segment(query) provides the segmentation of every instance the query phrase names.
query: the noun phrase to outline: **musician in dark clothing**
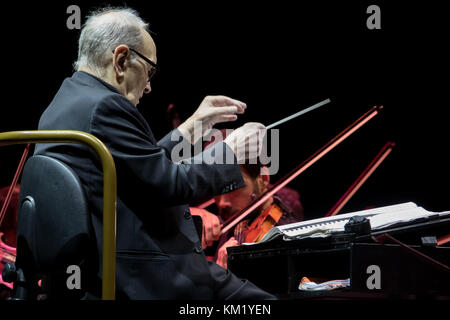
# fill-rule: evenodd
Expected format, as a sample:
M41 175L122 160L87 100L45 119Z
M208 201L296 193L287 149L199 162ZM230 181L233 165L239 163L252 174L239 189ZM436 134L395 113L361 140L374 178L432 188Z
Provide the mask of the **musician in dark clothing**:
M156 141L149 126L136 107L143 95L151 91L150 80L157 68L155 44L148 31L146 23L132 9L108 9L92 14L87 20L80 35L78 59L75 65L77 72L65 80L51 103L42 115L39 124L39 130L78 130L93 134L105 144L113 156L116 165L118 189L117 198L117 297L131 299L274 299L272 295L261 290L249 282L239 279L231 273L206 260L187 203L240 188L244 183L237 163L241 149L257 150L246 142L250 138L258 137L264 126L257 123L248 123L234 131L232 138L196 156L201 156L224 161L225 155L233 154L232 163L182 160L175 162L172 158L172 152L178 143L195 142L194 124L200 121L206 130L219 122L236 120L237 114L245 112L246 104L224 96L206 97L193 115L175 130L159 141ZM74 144L38 144L35 153L53 157L69 165L79 177L85 191L89 204L93 229L97 242L99 269L92 272L101 279L102 227L102 174L99 159L87 147ZM99 287L94 284L87 290L92 294L99 296Z
M234 235L234 227L228 232L221 236L220 223L225 221L235 213L245 208L258 196L266 191L270 186L270 178L265 167L257 164L253 165L247 164L240 166L242 175L245 183L245 187L222 195L216 196L214 200L218 210L218 214L216 215L203 209L191 208L192 214L201 216L204 224L204 236L203 247L214 245L214 240L218 240L216 246L217 250L214 254L214 261L223 268L227 268L227 247L241 245ZM284 187L251 214L249 219L245 219L241 223L246 226L250 224L255 219L266 210L280 210L282 213L280 219L273 224L277 226L298 222L303 220L303 207L300 201L299 193L295 190L287 187Z
M246 187L234 191L228 194L225 194L215 197L215 201L218 208L218 212L221 218L226 220L233 214L245 208L254 199L266 191L270 186L270 176L266 167L256 164L248 164L246 165L241 165L241 170ZM284 187L253 212L248 219L244 219L240 224L245 228L262 213L266 210L280 210L282 214L278 221L272 221L275 227L276 226L298 222L303 220L303 207L300 201L298 192L288 187ZM229 232L220 238L216 261L220 265L226 267L227 255L226 247L239 245L239 241L235 237L234 233ZM234 228L240 228L239 224Z
M216 215L204 209L191 207L191 214L201 216L203 223L203 231L202 244L203 248L214 247L214 257L211 258L224 268L227 268L227 247L240 245L239 241L234 236L235 227L220 237L221 231L220 225L234 214L245 208L255 199L260 195L267 191L270 186L270 177L268 168L263 165L258 161L254 164L241 164L240 166L245 185L245 187L217 196L214 199L219 213ZM266 210L279 210L282 214L277 221L273 221L275 226L298 222L303 220L303 207L301 203L299 194L296 190L286 187L284 187L271 197L262 205L255 210L250 216L239 224L236 228L241 228L252 223L259 216ZM205 143L204 148L207 149L216 143L226 138L227 130L219 130L215 136ZM218 244L214 242L218 240Z
M0 232L0 258L0 300L6 300L11 296L12 288L12 284L3 281L1 274L6 263L14 263L16 250L17 226L17 218L20 186L16 185L12 192L11 197L3 217L1 217ZM10 191L11 186L6 186L0 189L0 208L3 208L7 199L8 192Z

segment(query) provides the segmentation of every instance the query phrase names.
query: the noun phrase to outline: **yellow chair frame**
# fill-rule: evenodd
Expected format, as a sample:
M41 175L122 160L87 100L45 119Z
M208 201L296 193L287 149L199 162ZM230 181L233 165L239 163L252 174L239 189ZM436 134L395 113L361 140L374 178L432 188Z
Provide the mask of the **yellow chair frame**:
M41 131L16 131L0 133L0 146L4 146L17 144L40 143L76 143L85 145L94 149L100 158L103 170L103 245L102 268L102 300L115 300L116 248L116 207L117 187L116 170L113 158L106 146L97 138L85 132L69 130L43 130Z

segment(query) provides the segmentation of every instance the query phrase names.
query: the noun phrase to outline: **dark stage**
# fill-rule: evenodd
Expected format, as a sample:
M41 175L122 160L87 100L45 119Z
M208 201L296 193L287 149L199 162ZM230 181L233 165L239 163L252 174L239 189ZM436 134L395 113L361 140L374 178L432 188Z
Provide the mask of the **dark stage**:
M136 9L150 23L157 46L160 71L152 86L152 91L138 105L158 139L171 129L166 117L168 104L174 104L183 121L195 110L205 95L223 94L247 102L248 111L235 122L223 127L235 128L247 121L258 121L266 125L329 97L332 103L280 127L280 170L272 181L279 179L374 105L384 105L382 113L293 181L290 186L300 192L306 218L323 216L347 189L387 141L397 143L392 153L347 204L342 211L352 211L370 207L412 201L431 211L441 211L450 209L447 184L450 176L448 165L447 95L448 47L445 43L448 33L445 11L438 4L404 2L397 4L377 2L381 10L381 29L369 30L366 25L368 1L358 3L310 1L295 5L290 2L214 2L164 3L129 1L127 5ZM22 4L9 3L3 10L18 13L17 26L3 19L4 103L1 119L1 131L36 129L40 115L50 102L64 78L72 75L72 64L76 57L78 30L68 30L66 21L70 15L65 11L70 4L78 4L82 15L105 2L33 2ZM10 184L23 147L3 147L0 152L1 187ZM111 5L124 5L122 1Z
M342 209L343 213L409 202L413 202L429 211L438 212L450 210L449 181L450 181L448 111L449 38L448 13L440 2L380 1L188 1L179 2L157 1L64 1L54 2L10 2L3 4L2 35L3 106L0 118L0 132L37 129L40 116L52 100L64 79L71 76L76 58L80 29L68 29L68 6L76 5L81 9L81 24L90 10L106 5L134 7L150 25L156 45L159 70L151 82L152 92L144 97L137 106L158 140L173 128L166 109L172 104L183 122L191 115L207 95L225 95L245 102L248 110L234 122L219 124L216 128L237 128L248 122L259 122L268 125L327 98L331 103L279 126L279 172L271 177L271 183L276 182L374 106L384 106L380 113L287 185L299 192L305 220L323 217L349 188L387 142L395 143L394 149ZM0 147L0 189L11 185L24 145ZM376 5L381 9L380 28L370 29L367 24L372 14L365 12L370 5ZM368 252L365 247L351 246L336 256L343 261L360 251ZM386 260L399 256L397 251L392 251ZM274 304L274 311L282 309L283 305ZM290 266L303 264L294 259ZM399 258L407 267L410 261ZM275 255L274 264L282 260ZM256 259L255 265L260 268L261 262ZM342 277L331 274L330 279Z

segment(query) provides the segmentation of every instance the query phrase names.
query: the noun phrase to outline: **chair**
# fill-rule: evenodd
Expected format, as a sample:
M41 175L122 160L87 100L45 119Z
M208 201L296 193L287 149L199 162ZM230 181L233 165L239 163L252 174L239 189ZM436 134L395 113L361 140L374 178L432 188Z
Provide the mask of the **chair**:
M0 133L0 146L28 143L76 143L88 146L99 156L103 172L103 227L102 234L101 281L97 277L99 260L96 242L93 238L86 198L77 175L67 165L53 158L42 156L35 156L29 159L25 166L22 178L19 208L17 255L15 264L6 264L3 270L3 281L14 282L13 299L78 298L90 299L100 297L104 300L115 300L116 248L116 200L117 184L115 164L111 154L104 144L97 138L85 132L68 130L40 130L38 131L17 131Z
M60 161L46 156L37 155L30 158L25 165L22 178L19 205L17 239L17 256L15 266L8 266L4 274L4 279L15 283L13 294L13 299L66 299L71 298L80 299L90 291L99 292L100 290L93 287L94 283L100 284L96 280L92 270L97 270L97 257L95 240L92 235L87 201L79 179L72 169Z

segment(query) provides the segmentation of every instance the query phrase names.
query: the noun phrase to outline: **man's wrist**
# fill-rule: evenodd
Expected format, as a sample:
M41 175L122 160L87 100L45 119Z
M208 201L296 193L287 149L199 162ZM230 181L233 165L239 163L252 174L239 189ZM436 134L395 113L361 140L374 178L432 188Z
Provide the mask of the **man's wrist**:
M194 125L195 121L192 116L184 122L180 125L179 125L177 129L180 131L184 138L190 142L191 144L194 143L193 139L194 129Z

